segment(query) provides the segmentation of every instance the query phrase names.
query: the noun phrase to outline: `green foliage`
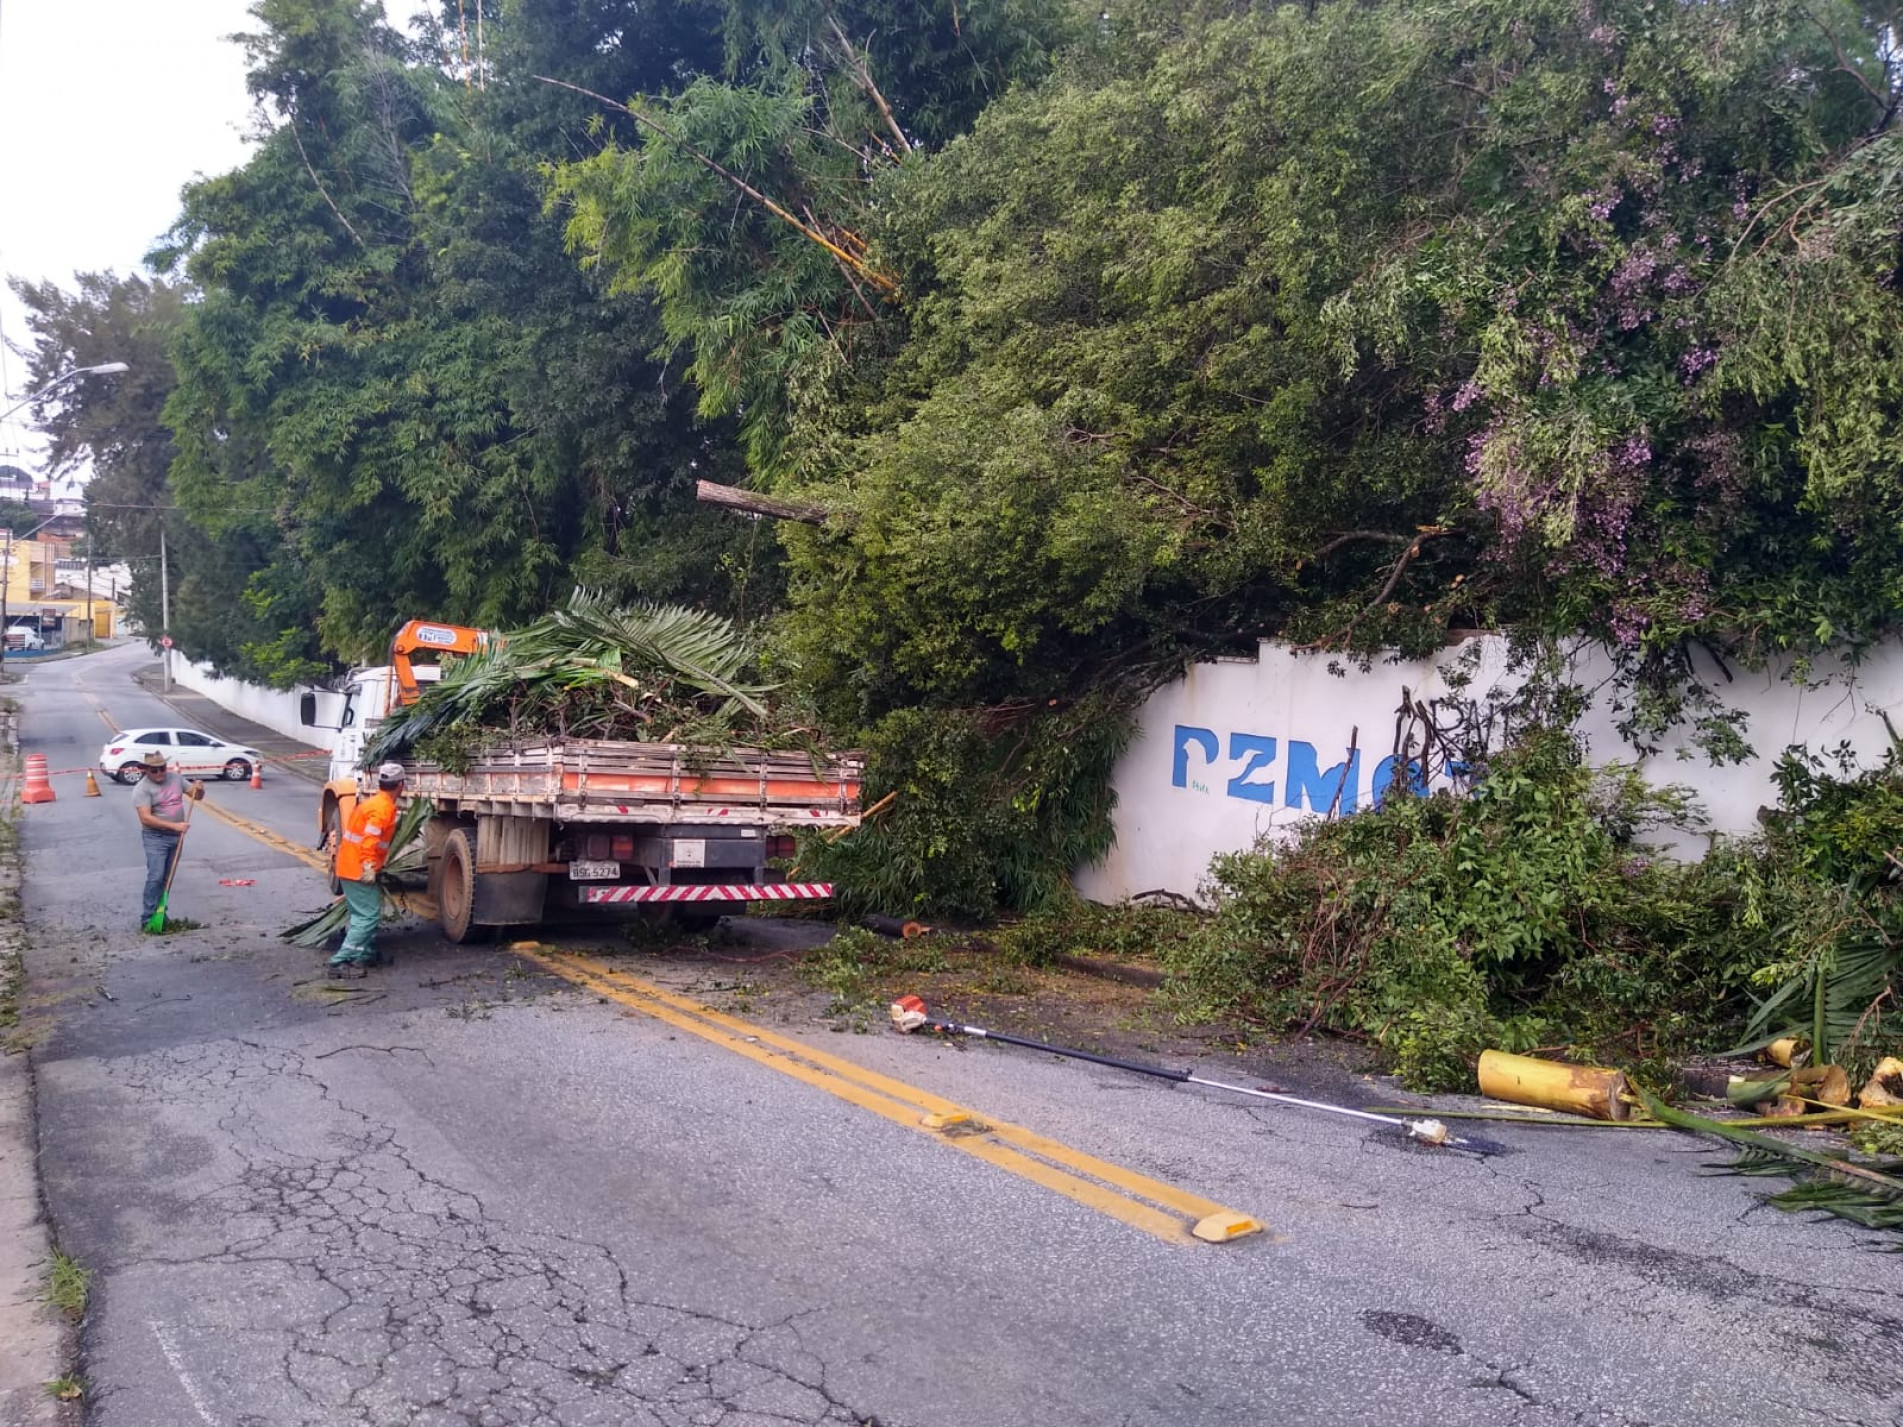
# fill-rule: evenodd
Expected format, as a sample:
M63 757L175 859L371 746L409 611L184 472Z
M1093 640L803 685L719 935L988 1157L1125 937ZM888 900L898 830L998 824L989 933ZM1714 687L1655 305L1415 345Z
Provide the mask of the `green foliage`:
M784 480L837 513L823 529L790 531L790 639L836 708L996 702L1075 689L1126 665L1261 632L1352 650L1436 648L1451 627L1501 625L1602 635L1623 653L1633 731L1645 740L1683 714L1722 757L1743 751L1735 724L1688 692L1687 639L1747 658L1871 638L1903 612L1891 557L1898 514L1894 269L1896 72L1857 7L1756 0L1742 7L1454 0L1425 5L1210 6L1126 0L1042 79L993 100L967 135L878 175L874 251L900 279L904 332L853 361L848 381L817 345L787 420L801 462ZM1794 272L1814 275L1815 303L1789 302ZM1787 361L1787 322L1814 329Z
M1425 1088L1468 1083L1473 1058L1486 1046L1525 1050L1542 1042L1606 1043L1635 1029L1658 1045L1689 1047L1739 991L1742 973L1712 951L1725 922L1728 880L1709 871L1651 859L1639 835L1658 826L1686 826L1693 813L1675 790L1653 790L1626 770L1590 770L1565 734L1542 729L1491 760L1472 794L1393 795L1377 810L1305 825L1286 843L1216 859L1209 887L1215 914L1168 955L1173 987L1183 1014L1202 1017L1236 1009L1270 1024L1368 1035L1388 1046L1406 1075Z
M1785 750L1773 773L1779 794L1779 810L1766 819L1766 844L1793 870L1814 880L1836 884L1854 879L1885 879L1897 871L1891 857L1903 846L1903 744L1893 744L1877 767L1862 772L1850 745L1842 744L1827 759L1797 745Z
M833 881L843 910L923 917L981 918L999 907L1024 912L1046 907L1065 894L1071 869L1103 856L1113 840L1110 771L1132 732L1130 710L1105 698L1093 698L1062 709L1021 708L983 712L904 710L889 715L871 731L863 803L869 807L891 794L890 808L838 842L808 836L797 859L807 875Z
M1117 961L1153 961L1166 957L1169 947L1195 934L1196 919L1175 909L1138 903L1110 906L1089 902L1069 893L1034 914L1000 926L989 938L1006 959L1031 966L1046 966L1060 956L1106 957Z
M1846 1128L1847 1136L1855 1147L1867 1155L1891 1157L1903 1161L1903 1122L1885 1123L1869 1120L1858 1120Z
M1903 848L1903 745L1894 744L1875 767L1863 771L1847 746L1840 746L1828 760L1798 746L1788 749L1778 764L1779 807L1766 817L1760 853L1748 870L1746 921L1759 932L1764 951L1750 973L1757 1001L1744 1029L1744 1043L1754 1047L1786 1033L1805 1034L1826 1058L1862 1071L1887 1048L1900 1044L1895 1012L1885 1016L1903 969L1903 869L1895 860Z
M1643 839L1662 828L1696 829L1696 814L1679 789L1651 789L1631 769L1588 769L1563 731L1522 726L1503 750L1476 761L1478 780L1469 793L1416 796L1397 788L1378 809L1303 825L1288 840L1216 859L1207 889L1214 913L1162 941L1178 1013L1194 1019L1238 1013L1280 1027L1332 1030L1376 1039L1417 1089L1468 1089L1478 1051L1570 1045L1650 1070L1683 1053L1801 1033L1858 1075L1900 1043L1892 1003L1903 968L1903 903L1895 868L1898 754L1863 773L1841 752L1837 777L1800 749L1786 755L1779 806L1759 839L1719 843L1696 863L1655 857Z
M171 633L182 651L226 674L281 684L331 671L313 627L310 579L283 544L267 510L229 501L215 532L178 513L168 475L177 447L162 415L176 385L170 350L187 318L189 289L146 277L81 273L70 292L51 283L15 285L34 337L29 380L42 384L76 367L124 360L128 372L64 383L37 409L54 471L74 470L89 461L94 473L87 487L89 527L101 557L123 561L131 569L131 587L122 597L134 618L153 640L168 630L162 612L159 554L163 529L171 586Z
M807 953L798 964L801 978L831 994L827 1015L840 1019L853 1030L863 1033L883 1019L880 994L886 979L900 973L932 973L946 969L942 948L931 938L909 940L883 937L860 927L843 927L831 941Z
M613 298L565 258L558 224L544 216L535 142L568 144L548 131L550 112L507 88L473 90L359 0L269 0L250 44L253 90L277 121L243 169L188 187L184 214L157 260L200 288L174 347L179 380L165 411L179 446L170 477L181 504L213 536L259 526L303 579L301 627L341 658L375 657L395 624L411 614L499 627L539 616L583 574L618 597L667 595L723 604L741 579L770 595L773 557L744 554L753 533L692 506L694 476L738 478L732 447L693 418L693 395L666 365L648 360L657 332L647 303ZM656 7L653 33L717 56L718 40ZM545 52L501 18L493 29L498 64ZM623 39L645 74L667 74L674 54L646 48L641 17ZM268 639L250 652L280 682L306 671ZM289 610L289 581L273 576L246 589L253 602Z
M92 1271L84 1267L73 1258L56 1248L51 1253L45 1279L45 1296L48 1303L72 1321L83 1317L88 1300Z

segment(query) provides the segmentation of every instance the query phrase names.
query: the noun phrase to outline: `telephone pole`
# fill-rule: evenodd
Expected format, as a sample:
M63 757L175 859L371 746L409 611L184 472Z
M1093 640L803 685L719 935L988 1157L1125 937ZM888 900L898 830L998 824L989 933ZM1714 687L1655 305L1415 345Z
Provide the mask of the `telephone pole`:
M162 641L163 690L168 694L172 692L172 654L169 630L169 573L167 559L166 537L161 517L160 528L161 592L162 596Z

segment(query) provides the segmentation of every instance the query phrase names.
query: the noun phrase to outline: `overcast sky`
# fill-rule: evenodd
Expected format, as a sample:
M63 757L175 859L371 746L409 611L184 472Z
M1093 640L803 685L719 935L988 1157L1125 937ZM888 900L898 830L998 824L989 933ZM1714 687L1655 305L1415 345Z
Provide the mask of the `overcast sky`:
M196 175L221 173L242 164L251 117L240 48L224 37L251 27L246 0L0 0L0 272L37 281L50 278L70 287L75 270L132 271L177 215L179 189ZM0 460L37 469L36 439L16 421L0 427ZM25 395L22 360L9 351L0 355L0 412ZM0 298L0 334L15 344L27 338L23 310L8 290Z

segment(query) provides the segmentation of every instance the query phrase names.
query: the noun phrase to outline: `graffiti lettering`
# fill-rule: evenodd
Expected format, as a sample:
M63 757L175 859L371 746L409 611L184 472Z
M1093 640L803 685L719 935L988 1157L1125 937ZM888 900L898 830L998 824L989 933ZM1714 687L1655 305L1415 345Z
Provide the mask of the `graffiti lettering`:
M1226 792L1228 797L1273 804L1277 785L1272 780L1250 781L1258 771L1265 770L1276 758L1278 744L1276 738L1231 732L1229 744L1229 759L1233 761L1247 754L1250 760L1239 773L1228 781Z
M1426 772L1418 761L1386 757L1375 764L1368 786L1362 789L1360 751L1328 768L1321 767L1318 747L1309 742L1235 731L1228 734L1227 760L1234 774L1225 780L1226 797L1277 806L1278 781L1268 776L1283 751L1286 756L1281 806L1326 814L1331 807L1348 814L1361 807L1364 790L1370 805L1378 807L1398 777L1417 794L1428 791ZM1192 725L1176 725L1173 732L1171 786L1208 793L1209 784L1191 776L1191 753L1194 749L1206 769L1218 762L1222 742L1214 730Z
M1176 725L1174 737L1172 771L1172 786L1183 789L1188 783L1188 747L1193 742L1202 749L1205 764L1213 763L1217 759L1220 745L1213 731L1199 727Z

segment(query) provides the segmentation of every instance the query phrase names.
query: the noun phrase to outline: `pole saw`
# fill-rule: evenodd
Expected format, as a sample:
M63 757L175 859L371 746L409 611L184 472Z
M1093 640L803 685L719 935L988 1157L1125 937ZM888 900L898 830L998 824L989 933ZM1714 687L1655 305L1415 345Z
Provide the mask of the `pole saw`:
M1404 1132L1409 1138L1429 1147L1456 1149L1478 1154L1500 1153L1506 1146L1489 1141L1453 1135L1441 1121L1374 1113L1211 1079L1188 1071L1138 1063L1076 1048L1064 1047L981 1027L930 1019L925 1002L917 995L907 995L892 1003L888 1011L895 1030L908 1034L923 1032L945 1036L990 1040L1179 1083L1193 1084L1234 1094L1367 1121Z

